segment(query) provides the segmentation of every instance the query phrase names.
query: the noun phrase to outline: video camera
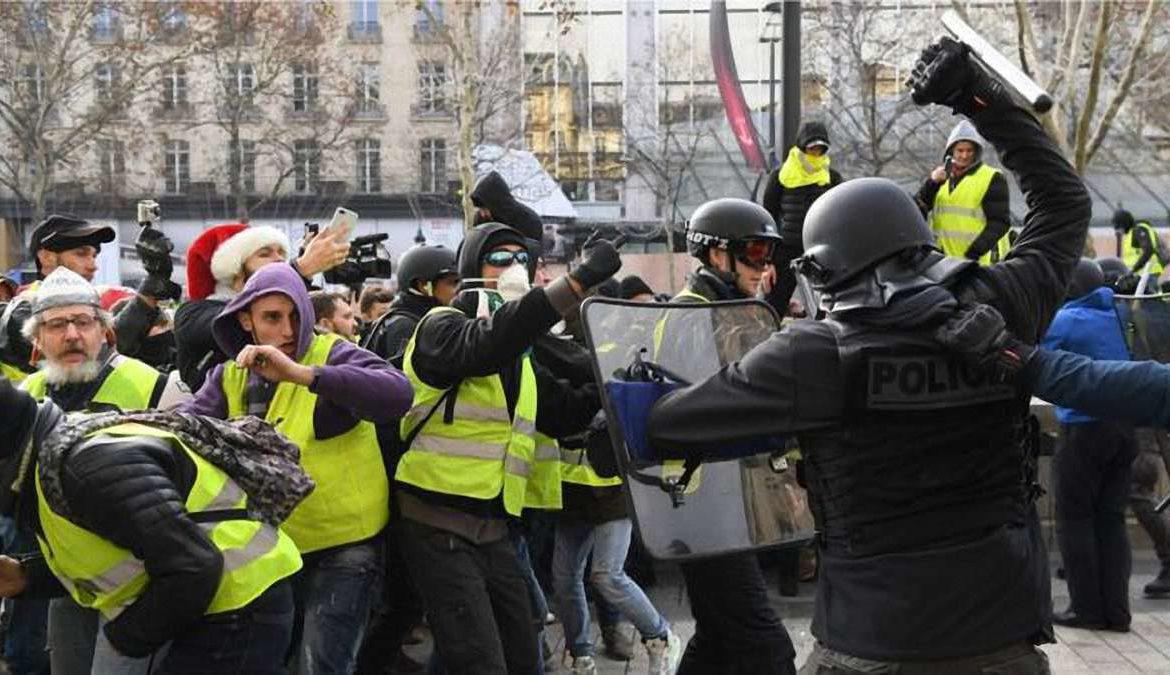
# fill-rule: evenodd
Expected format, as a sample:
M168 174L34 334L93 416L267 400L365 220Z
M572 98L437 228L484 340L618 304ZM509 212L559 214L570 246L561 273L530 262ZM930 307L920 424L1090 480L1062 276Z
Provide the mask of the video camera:
M339 265L323 273L326 283L359 287L369 278L388 278L392 276L392 260L389 252L383 244L390 236L385 233L378 233L354 238L350 243L350 250L346 260ZM305 223L306 230L314 234L319 231L319 225L315 223Z

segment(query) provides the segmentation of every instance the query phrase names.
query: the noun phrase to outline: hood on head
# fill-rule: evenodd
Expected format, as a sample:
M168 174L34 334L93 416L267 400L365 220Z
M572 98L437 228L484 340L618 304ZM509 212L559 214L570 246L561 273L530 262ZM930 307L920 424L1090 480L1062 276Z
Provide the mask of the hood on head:
M1111 312L1115 311L1115 291L1111 288L1106 286L1102 286L1078 297L1071 297L1065 302L1065 307L1089 308L1093 309L1106 310Z
M829 137L826 126L822 123L818 121L810 121L802 124L798 131L796 139L796 144L799 149L803 151L806 147L815 141L823 141L827 146L829 143Z
M532 251L531 242L515 229L504 224L492 222L477 226L465 236L457 251L458 269L461 278L466 280L481 278L482 274L480 261L484 253L495 247L505 243L513 243L527 248ZM482 285L471 282L464 286Z
M979 134L972 123L967 120L962 120L953 128L948 138L944 152L944 157L951 155L953 147L957 142L964 141L968 141L974 143L978 149L976 162L982 160L986 144L984 140Z
M472 193L472 202L478 207L487 209L491 212L490 219L475 223L497 222L510 226L528 238L540 243L543 236L543 224L539 216L533 209L516 199L502 176L498 172L492 171L479 180Z
M233 298L213 322L212 332L218 346L230 358L234 358L243 347L253 343L252 335L243 329L236 316L237 312L246 309L255 299L274 293L283 294L292 301L299 315L296 358L302 358L313 338L313 308L304 280L296 270L286 263L273 263L264 266L249 278L241 292Z

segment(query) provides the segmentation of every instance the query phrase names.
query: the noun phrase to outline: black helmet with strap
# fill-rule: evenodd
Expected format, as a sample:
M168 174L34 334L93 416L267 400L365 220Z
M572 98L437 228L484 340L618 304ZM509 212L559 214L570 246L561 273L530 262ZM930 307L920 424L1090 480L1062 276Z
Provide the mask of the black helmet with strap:
M891 180L880 178L860 178L843 183L816 200L808 211L803 228L804 254L794 263L817 291L832 291L842 287L879 263L903 251L934 247L934 237L921 212L910 195Z
M455 252L441 245L421 245L410 248L399 258L396 278L400 289L404 291L411 288L418 282L432 282L442 277L451 276L458 276L457 260Z
M757 239L771 240L778 243L780 239L774 220L765 208L748 200L735 198L720 198L703 203L693 213L687 224L686 238L689 253L706 263L706 253L711 248L731 249L735 242Z

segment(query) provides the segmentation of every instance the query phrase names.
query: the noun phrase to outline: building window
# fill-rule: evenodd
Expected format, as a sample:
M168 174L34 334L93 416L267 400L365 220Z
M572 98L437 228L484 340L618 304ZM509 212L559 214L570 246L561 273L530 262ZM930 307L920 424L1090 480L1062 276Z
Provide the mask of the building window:
M379 0L353 0L350 4L350 11L349 38L354 39L368 39L375 38L380 35L379 16Z
M98 170L100 186L103 191L108 193L117 191L121 186L124 180L125 170L125 164L124 143L120 140L102 139L97 142L98 158Z
M419 64L419 87L420 97L417 112L422 114L447 112L447 105L445 91L447 82L445 65L441 63L424 61Z
M293 158L294 170L294 187L297 192L312 192L317 191L320 178L320 153L316 141L310 140L299 140L294 142Z
M295 34L305 36L314 30L316 22L314 6L316 5L316 0L298 0L293 9L293 27Z
M26 64L21 71L21 84L23 85L24 95L28 102L38 105L43 102L45 95L45 81L44 72L40 64Z
M375 139L360 139L356 144L357 185L359 191L369 193L376 193L381 191L380 159L380 142Z
M445 141L441 139L431 138L421 140L420 172L421 182L420 191L430 193L447 192L446 154Z
M318 75L316 65L309 63L297 63L292 65L293 79L293 110L297 112L307 112L315 109L317 105L319 88L318 83Z
M380 111L380 84L379 63L364 63L359 66L357 77L357 109L359 113L368 113Z
M164 187L165 193L180 194L188 191L190 184L190 155L188 142L180 140L167 141L165 148Z
M166 110L175 110L184 108L188 106L187 81L185 67L181 65L177 65L164 72L162 106Z
M443 8L442 3L437 0L422 0L418 5L416 16L415 31L415 36L420 37L431 36L443 25Z
M119 13L111 3L103 2L95 7L91 26L90 39L96 42L113 42L120 38L121 32L121 25Z
M249 106L253 104L252 95L255 88L255 75L253 66L249 63L230 64L225 83L225 90L230 101L234 102L239 101L242 105Z
M251 194L256 192L256 175L255 171L256 161L256 141L240 140L234 149L229 142L229 168L233 161L238 162L239 170L240 188L243 193Z
M171 36L180 34L186 31L188 20L187 14L182 6L182 2L175 0L165 2L161 2L158 7L158 20L161 33L166 36Z
M94 69L95 100L99 105L112 106L117 98L118 73L117 68L111 63L100 63Z
M49 37L49 31L48 10L47 3L36 0L26 0L23 4L25 27L30 38L37 39L43 39Z

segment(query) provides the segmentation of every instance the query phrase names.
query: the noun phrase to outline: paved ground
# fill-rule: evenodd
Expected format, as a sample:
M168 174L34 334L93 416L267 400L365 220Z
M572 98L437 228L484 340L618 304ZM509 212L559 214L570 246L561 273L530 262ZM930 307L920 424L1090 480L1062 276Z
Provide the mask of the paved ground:
M1155 574L1157 566L1151 550L1135 550L1134 574L1131 579L1131 591L1133 620L1131 633L1126 634L1057 628L1057 644L1045 646L1054 674L1110 673L1170 673L1170 599L1154 600L1142 598L1141 588ZM773 602L780 612L796 646L798 666L811 649L813 640L809 631L814 589L813 584L802 584L800 597L783 599L773 590ZM648 592L655 603L666 615L685 642L693 630L681 577L669 569L660 571L658 584ZM639 647L636 660L628 663L612 661L601 656L598 660L598 673L646 673L646 653ZM1056 608L1063 609L1068 601L1064 582L1053 578ZM558 624L551 631L558 639L557 648L563 648ZM600 646L600 632L594 625L594 633Z

